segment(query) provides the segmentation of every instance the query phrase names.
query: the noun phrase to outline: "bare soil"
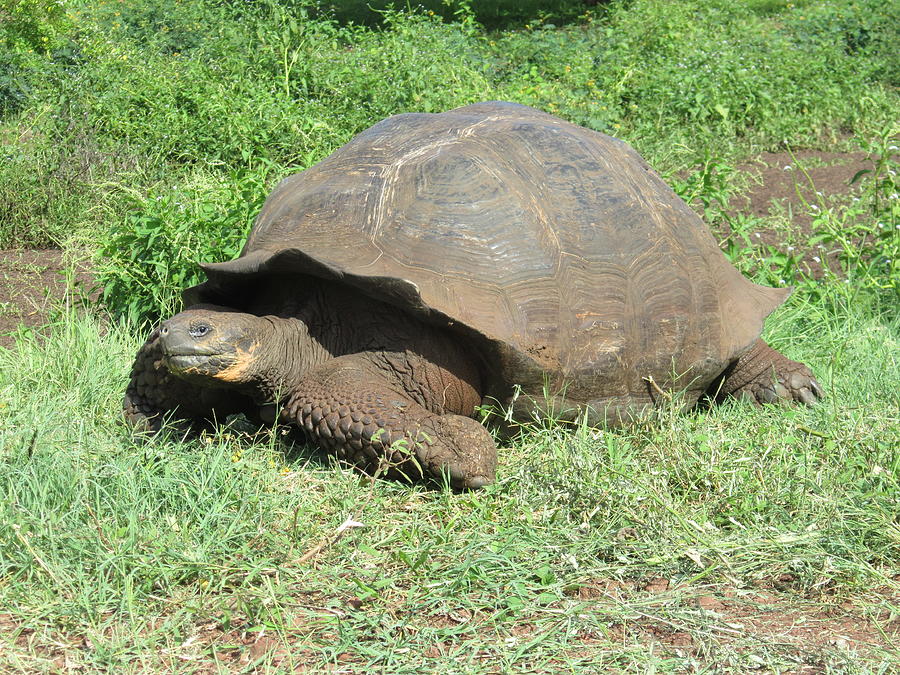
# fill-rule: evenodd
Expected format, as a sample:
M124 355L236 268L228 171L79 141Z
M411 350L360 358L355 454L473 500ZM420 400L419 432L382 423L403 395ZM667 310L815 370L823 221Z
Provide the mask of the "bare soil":
M735 210L761 217L769 215L773 207L790 208L794 224L808 230L811 226L811 220L803 204L815 204L834 195L846 195L856 188L849 183L859 171L873 169L873 165L863 152L839 153L805 150L791 154L785 153L763 153L756 160L740 165L738 169L751 173L755 179L748 193L733 201L732 206Z
M813 217L816 212L830 205L835 199L857 194L860 190L860 182L851 183L858 172L875 168L872 161L863 152L843 153L804 150L793 153L764 153L751 162L745 163L736 168L751 175L751 186L746 193L732 199L729 206L731 217L742 215L760 218L781 213L785 227L756 230L753 234L754 244L764 249L768 247L800 257L799 267L807 275L815 279L823 278L827 267L834 274L841 275L836 252L821 248L786 250L792 242L806 242L815 232ZM729 232L717 232L724 237Z
M851 601L823 594L813 597L780 588L791 581L771 580L759 588L741 589L729 586L678 586L663 578L643 583L600 580L583 585L571 597L581 617L596 616L598 629L581 629L568 638L567 660L595 660L613 649L642 648L692 666L693 670L717 669L724 654L752 664L760 655L791 666L778 672L803 673L833 672L850 662L859 668L884 662L886 655L895 654L900 640L900 619L894 610L900 602L900 594L889 588L874 589ZM395 614L390 608L369 606L353 596L338 600L299 593L295 612L281 615L278 629L265 629L236 615L214 616L183 631L174 643L164 634L165 616L147 624L144 639L160 630L157 657L177 671L180 665L198 673L246 670L261 667L284 672L320 672L322 651L339 641L340 623L362 621L368 612ZM477 658L489 672L499 641L507 648L532 641L544 631L547 624L533 623L526 617L512 622L465 609L421 616L403 624L410 650L446 666L448 660ZM83 670L95 647L91 637L48 627L22 626L10 614L0 614L0 630L12 638L20 663L34 663L34 670L65 672ZM367 673L371 647L361 644L359 653L352 649L337 655L330 672ZM112 637L118 629L113 622L98 630L105 637ZM431 642L426 636L441 628L446 636L442 642Z
M94 282L90 270L83 264L68 262L63 251L51 249L35 250L19 249L0 251L0 347L12 347L14 340L13 336L21 327L34 328L47 324L58 311L68 303L77 303L89 294Z

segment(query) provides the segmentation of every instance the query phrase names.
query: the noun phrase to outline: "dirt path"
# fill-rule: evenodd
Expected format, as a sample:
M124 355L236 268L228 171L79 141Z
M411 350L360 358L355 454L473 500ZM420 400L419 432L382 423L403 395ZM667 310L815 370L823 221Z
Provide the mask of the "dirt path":
M31 328L42 326L52 320L54 313L65 307L66 301L75 302L88 293L93 285L93 277L83 263L79 265L69 264L63 251L50 249L38 250L21 249L0 251L0 347L13 347L14 335L20 326Z

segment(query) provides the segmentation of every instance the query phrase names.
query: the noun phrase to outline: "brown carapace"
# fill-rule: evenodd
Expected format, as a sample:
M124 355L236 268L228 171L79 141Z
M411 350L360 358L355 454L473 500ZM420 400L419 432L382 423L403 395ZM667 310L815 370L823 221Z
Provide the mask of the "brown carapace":
M490 101L439 114L403 114L379 122L312 168L284 180L266 201L239 259L205 266L207 281L184 292L188 310L161 324L139 353L125 399L126 417L138 426L156 429L167 413L199 423L239 411L269 423L279 409L281 421L301 427L317 445L371 472L389 463L393 475L446 477L455 488L477 488L494 480L497 452L492 437L471 417L482 401L505 408L518 420L550 412L564 421L585 417L590 424L615 424L641 416L658 403L662 392L681 390L686 406L702 397L748 396L757 401L794 400L812 404L823 392L809 370L768 347L759 337L766 317L790 291L759 286L745 279L723 255L705 224L626 143L522 105Z

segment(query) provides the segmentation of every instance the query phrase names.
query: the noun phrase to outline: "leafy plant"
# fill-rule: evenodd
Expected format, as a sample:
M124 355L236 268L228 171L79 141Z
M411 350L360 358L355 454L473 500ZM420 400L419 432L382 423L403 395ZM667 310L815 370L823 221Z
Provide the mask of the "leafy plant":
M896 177L900 166L898 159L898 145L900 138L897 127L887 127L872 141L862 140L861 145L874 165L872 170L860 170L850 183L860 182L863 187L862 198L838 213L833 209L815 207L814 229L818 232L810 241L811 245L824 244L837 247L845 273L864 287L893 291L900 300L900 180Z
M57 0L0 0L0 45L14 51L31 51L41 53L47 53L58 46L69 27L68 19L63 4Z
M735 179L737 173L734 167L724 159L716 157L706 150L699 166L682 177L676 175L668 177L668 181L673 189L686 203L702 206L705 220L710 222L723 216L728 207L730 198L738 189Z
M114 314L136 321L153 321L179 307L181 290L204 280L197 263L227 261L238 255L254 218L262 205L267 189L267 173L234 171L229 184L219 187L217 192L190 188L161 192L133 202L133 212L111 228L110 237L99 253L99 282L103 301Z

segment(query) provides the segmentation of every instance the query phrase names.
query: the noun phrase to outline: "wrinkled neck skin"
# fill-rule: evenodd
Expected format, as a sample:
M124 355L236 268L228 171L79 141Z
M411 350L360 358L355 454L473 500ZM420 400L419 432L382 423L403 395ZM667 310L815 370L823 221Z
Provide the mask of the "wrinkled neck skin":
M472 355L458 339L424 324L401 310L337 283L307 278L274 277L260 280L246 304L258 318L258 330L254 329L253 366L242 373L240 380L229 380L259 404L281 402L295 391L307 372L333 358L357 353L373 374L380 373L400 391L405 392L421 405L436 411L459 408L471 415L471 408L480 401L480 376Z
M259 403L277 402L287 396L307 371L336 356L354 352L381 348L383 328L374 329L373 323L383 319L376 318L373 306L380 307L381 303L360 297L358 293L315 279L275 277L261 281L253 297L254 313L260 316L259 358L251 378L239 388Z
M274 316L262 316L260 320L261 329L260 342L261 354L251 379L239 387L259 403L275 402L284 398L297 384L305 372L328 359L330 355L320 342L311 336L305 323L297 318L286 318Z

